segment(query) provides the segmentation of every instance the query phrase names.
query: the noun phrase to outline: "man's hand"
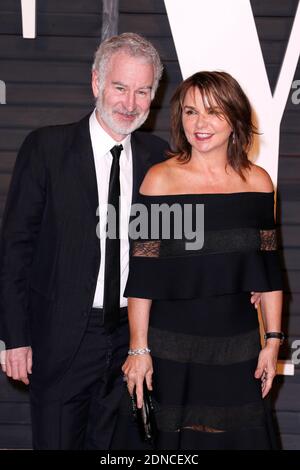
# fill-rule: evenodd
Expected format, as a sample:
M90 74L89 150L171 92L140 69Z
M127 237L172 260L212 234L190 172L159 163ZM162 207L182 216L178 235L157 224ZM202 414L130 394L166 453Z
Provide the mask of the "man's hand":
M13 349L9 349L1 352L1 364L2 370L7 376L20 381L27 385L29 384L28 374L32 374L32 350L30 346L25 347L21 347Z
M254 303L255 308L257 309L261 301L262 292L261 294L261 292L257 293L255 292L251 292L251 298L250 300L253 305Z

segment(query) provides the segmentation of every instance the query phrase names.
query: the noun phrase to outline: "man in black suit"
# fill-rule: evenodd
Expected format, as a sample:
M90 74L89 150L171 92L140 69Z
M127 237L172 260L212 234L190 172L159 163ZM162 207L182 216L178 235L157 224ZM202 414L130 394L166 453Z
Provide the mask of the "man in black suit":
M128 345L127 300L122 296L128 272L129 244L127 235L113 240L101 236L107 225L105 204L112 204L116 209L117 234L128 229L128 215L131 202L135 201L143 177L150 166L163 159L167 144L156 136L133 132L145 122L163 69L158 54L150 42L135 34L126 33L104 41L96 52L92 76L92 86L97 105L94 112L77 123L38 129L27 137L19 152L13 174L4 215L1 238L0 265L1 339L6 343L6 360L1 367L8 376L29 384L32 415L33 445L35 449L84 449L88 448L109 449L113 438L118 406L123 389L121 367L127 355ZM120 212L115 203L120 196Z

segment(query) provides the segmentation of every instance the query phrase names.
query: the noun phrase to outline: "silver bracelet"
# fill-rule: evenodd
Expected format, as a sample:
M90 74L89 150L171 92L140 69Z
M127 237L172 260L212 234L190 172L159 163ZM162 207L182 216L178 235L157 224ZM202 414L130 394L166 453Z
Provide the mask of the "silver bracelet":
M150 349L146 347L147 348L133 349L134 350L130 349L128 351L128 355L141 355L150 353L151 351Z

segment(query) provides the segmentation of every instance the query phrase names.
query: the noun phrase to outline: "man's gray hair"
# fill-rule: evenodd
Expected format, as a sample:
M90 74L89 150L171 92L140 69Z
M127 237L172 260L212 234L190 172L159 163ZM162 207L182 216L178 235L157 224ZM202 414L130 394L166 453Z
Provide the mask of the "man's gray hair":
M154 81L151 93L151 98L154 98L163 70L163 66L158 53L154 46L147 40L138 34L128 32L109 38L102 42L96 51L92 68L93 71L97 71L99 75L99 89L103 91L107 69L106 71L107 64L111 57L116 53L122 51L132 56L144 58L146 62L151 63L154 68Z

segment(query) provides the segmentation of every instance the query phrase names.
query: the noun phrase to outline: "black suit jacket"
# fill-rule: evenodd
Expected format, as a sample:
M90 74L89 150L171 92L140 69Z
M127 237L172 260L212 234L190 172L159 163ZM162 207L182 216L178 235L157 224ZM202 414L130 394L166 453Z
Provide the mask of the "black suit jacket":
M84 332L94 297L100 264L100 242L96 234L98 198L96 174L89 130L89 115L78 123L42 128L31 133L25 140L19 152L14 170L3 219L0 250L0 339L4 340L7 349L28 345L33 345L34 376L51 380L63 373L75 353ZM150 166L164 159L164 155L167 145L161 138L136 131L131 138L133 161L133 203L136 198L142 179Z

